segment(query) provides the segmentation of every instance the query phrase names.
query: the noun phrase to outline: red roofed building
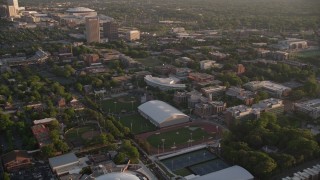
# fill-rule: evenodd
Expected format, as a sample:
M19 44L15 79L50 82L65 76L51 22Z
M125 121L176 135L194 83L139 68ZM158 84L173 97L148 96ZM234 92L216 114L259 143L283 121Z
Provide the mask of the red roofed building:
M28 167L32 165L32 159L27 152L28 151L20 150L15 150L3 155L1 159L2 159L3 167L4 167L6 171L11 172L15 171Z
M38 124L40 125L35 125L31 127L32 131L32 132L34 136L37 140L38 144L40 148L44 146L48 145L52 143L50 136L49 129L44 126L43 124Z

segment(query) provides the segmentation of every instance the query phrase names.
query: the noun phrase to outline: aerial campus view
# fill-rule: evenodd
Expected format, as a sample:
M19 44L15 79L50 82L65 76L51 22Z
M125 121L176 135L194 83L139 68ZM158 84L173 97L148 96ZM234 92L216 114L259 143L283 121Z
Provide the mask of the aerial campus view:
M7 180L192 180L320 180L320 0L94 0L0 0L0 179Z

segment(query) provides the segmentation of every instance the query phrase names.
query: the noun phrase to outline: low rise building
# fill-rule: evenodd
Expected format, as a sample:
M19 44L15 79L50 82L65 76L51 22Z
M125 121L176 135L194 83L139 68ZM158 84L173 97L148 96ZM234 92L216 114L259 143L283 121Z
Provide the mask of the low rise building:
M120 62L127 68L138 68L142 66L142 64L141 63L136 61L130 57L128 56L126 56L122 54L122 55L119 56Z
M289 38L291 39L285 39L287 40L280 41L278 45L279 49L286 50L291 50L304 49L308 48L308 44L306 40L293 38Z
M204 95L206 97L210 100L213 100L214 97L217 97L223 94L224 94L224 93L226 90L226 86L211 86L207 87L201 88L201 91Z
M203 70L211 69L215 65L216 61L210 60L202 60L204 61L200 61L200 69Z
M289 53L288 53L284 51L275 51L271 53L270 52L271 57L276 60L288 60L289 56Z
M52 142L50 136L50 134L49 129L42 124L38 124L36 125L35 125L31 127L32 131L33 134L37 141L40 148L44 147L42 146L50 145Z
M212 81L214 80L214 76L209 74L203 73L193 72L195 73L189 73L189 79L197 83L199 82L203 82Z
M160 66L155 66L154 69L155 72L162 75L168 75L175 72L175 66L171 65L162 65Z
M250 91L246 91L245 89L233 86L232 86L226 91L226 95L231 97L236 98L242 101L246 105L252 105L252 104L254 100L255 93L254 93Z
M96 63L100 62L99 55L97 54L88 54L84 55L84 60L87 64L91 65L92 63Z
M175 58L175 63L176 63L180 65L186 66L194 62L195 61L187 57L181 57L176 59Z
M48 124L52 122L58 120L55 118L43 118L45 119L35 120L33 122L34 125L43 124Z
M241 74L245 73L245 69L244 65L240 64L238 64L235 69L237 75L241 75Z
M69 154L64 154L60 156L52 157L54 158L49 158L49 164L53 172L60 176L64 174L68 174L70 170L77 170L79 171L83 168L80 166L86 166L86 164L80 162L78 158L74 153L67 153Z
M302 180L300 179L307 180L318 180L320 177L320 164L317 164L313 166L302 170L295 173L294 172L292 177L287 176L287 177L282 178L282 180Z
M253 108L260 109L262 113L263 112L270 112L276 114L282 114L284 111L284 105L282 100L273 98L269 98L271 99L266 99L258 102L257 104L253 104L252 107Z
M291 91L291 88L285 86L280 84L269 81L254 81L244 84L244 87L252 91L257 91L259 90L267 92L270 95L277 98L280 98L284 96L288 96Z
M127 31L126 38L128 41L135 41L140 39L140 31L136 30L132 30L128 32Z
M218 60L222 60L226 59L229 55L229 54L222 53L218 51L214 51L216 52L209 52L209 53L214 59Z
M226 109L225 114L225 121L228 126L229 126L236 120L237 120L256 119L260 117L260 111L259 109L255 109L244 105L240 105L238 106L230 107Z
M188 79L189 73L193 72L192 71L192 69L188 68L176 68L175 71L174 76L179 79L181 80L185 80Z
M304 113L310 116L311 118L316 119L320 117L320 99L314 99L309 101L308 101L294 104L294 108L296 111Z
M32 159L30 155L24 150L15 150L3 155L2 154L1 160L2 158L2 162L4 169L8 172L12 172L17 171L24 168L32 166Z

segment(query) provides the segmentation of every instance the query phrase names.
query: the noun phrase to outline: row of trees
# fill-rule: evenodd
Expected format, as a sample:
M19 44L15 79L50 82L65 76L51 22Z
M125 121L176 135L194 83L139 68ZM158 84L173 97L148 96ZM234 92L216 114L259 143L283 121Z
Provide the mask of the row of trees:
M229 161L242 166L246 168L255 175L261 178L268 179L272 174L291 167L304 161L316 158L320 156L320 147L314 136L309 131L295 128L290 126L280 126L277 118L274 114L268 113L262 113L260 119L256 120L239 121L235 122L231 128L231 132L226 134L222 142L222 156ZM278 151L271 153L265 152L261 149L265 146L273 147L278 149Z

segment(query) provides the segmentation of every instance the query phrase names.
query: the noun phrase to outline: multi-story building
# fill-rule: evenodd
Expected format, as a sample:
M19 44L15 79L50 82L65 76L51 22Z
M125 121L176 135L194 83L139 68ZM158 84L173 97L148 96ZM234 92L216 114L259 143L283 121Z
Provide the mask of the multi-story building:
M154 77L150 75L146 75L144 78L144 81L150 86L154 87L158 87L159 89L167 91L168 90L182 90L186 88L186 85L184 84L177 84L178 80L173 78L164 78Z
M162 75L168 75L175 72L175 66L171 65L161 65L159 66L155 66L154 69L155 72Z
M118 29L118 24L115 22L107 22L103 24L103 26L104 38L108 38L109 41L113 41L118 40L119 36Z
M212 106L212 113L213 115L221 113L225 111L226 109L226 103L221 101L209 101L211 102L207 102Z
M218 51L214 51L216 52L209 52L209 53L214 59L221 60L225 59L230 55L228 54L222 53Z
M253 103L254 99L255 93L254 93L250 91L246 91L245 89L232 86L226 91L226 95L231 97L236 98L244 102L245 105L251 105Z
M187 57L180 57L176 59L175 58L175 63L181 65L186 66L194 62L195 61Z
M309 101L308 101L294 104L294 108L296 111L304 113L308 115L314 119L316 119L320 117L320 99L314 99Z
M97 54L88 54L84 55L84 61L89 65L93 64L94 63L98 63L99 61L99 55Z
M19 15L19 9L18 0L7 0L7 12L8 12L7 16L10 17L15 17Z
M88 43L97 42L99 43L100 41L100 27L99 18L97 17L86 17L86 21L85 25L86 29L86 39Z
M203 73L193 72L195 73L189 73L189 79L198 83L199 82L203 82L212 81L214 80L214 76L209 74Z
M258 109L254 109L250 107L244 105L240 105L238 106L230 107L226 109L225 114L225 121L228 126L229 126L236 120L237 120L256 119L260 117L260 110Z
M255 91L259 90L267 92L270 95L277 98L281 98L283 96L288 96L291 91L291 88L287 87L283 85L279 84L269 81L254 81L244 84L244 86L245 88L250 90Z
M176 91L174 94L173 101L178 104L186 104L188 101L188 93L185 91Z
M236 73L237 75L241 75L241 74L245 73L245 69L244 65L240 64L239 63L236 67Z
M215 65L216 61L210 60L202 60L204 61L200 61L200 69L203 70L210 69Z
M195 105L194 114L199 116L202 117L208 117L212 115L212 106L211 106L207 103L199 103Z
M176 78L181 79L179 80L184 80L188 79L189 73L193 72L192 71L192 69L188 68L176 68L175 70L175 74L174 74Z
M288 53L284 51L275 51L271 53L271 57L276 60L287 60L289 57L289 53Z
M1 157L3 165L6 171L11 172L20 170L24 168L32 166L32 159L28 153L26 152L28 151L20 150L15 150L5 154Z
M17 11L19 8L18 0L7 0L7 5L9 6L13 6Z
M284 111L284 105L282 100L273 98L269 98L271 99L266 99L258 102L257 104L253 104L252 107L253 108L260 109L262 113L263 112L270 112L276 114L282 114Z
M6 5L0 5L0 18L7 17L8 13L8 9Z
M195 105L194 114L195 114L201 117L207 117L218 114L226 110L226 103L225 103L221 101L208 101L210 102L199 103Z
M136 61L130 57L128 56L126 56L122 54L119 57L120 61L124 67L129 68L138 68L142 66L142 64Z
M201 88L201 91L204 95L206 97L210 100L213 100L213 98L223 94L226 90L226 86L211 86L207 87Z
M308 48L308 46L307 41L301 39L297 39L293 38L292 39L288 39L283 41L280 41L279 44L278 43L280 49L287 50L291 50L304 49Z
M188 107L190 108L194 108L197 103L200 103L202 98L204 98L201 93L195 90L187 93L188 95Z
M126 38L128 41L133 41L141 39L140 38L140 31L136 30L132 30L128 32L127 31Z

